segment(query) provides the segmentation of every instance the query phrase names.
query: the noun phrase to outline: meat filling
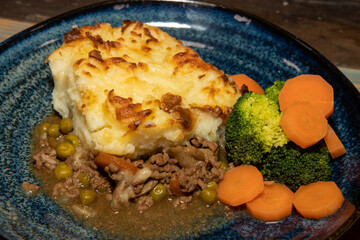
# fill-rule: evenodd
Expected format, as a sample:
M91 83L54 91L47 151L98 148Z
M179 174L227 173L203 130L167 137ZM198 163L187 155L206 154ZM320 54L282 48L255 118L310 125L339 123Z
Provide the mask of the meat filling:
M206 188L208 183L213 182L218 183L223 177L225 171L218 158L219 154L219 147L217 143L207 141L201 138L195 138L183 145L172 147L162 152L153 155L146 159L139 159L135 160L125 159L125 161L135 166L137 172L123 169L113 162L112 162L102 169L103 166L99 166L94 162L95 156L82 148L81 145L76 147L76 153L64 159L58 157L55 148L51 146L50 139L43 138L39 138L39 151L33 157L36 169L43 169L50 173L54 172L59 179L55 184L51 192L52 197L57 198L72 199L80 196L82 189L89 189L98 194L104 195L106 200L110 201L110 204L113 209L118 209L126 207L130 204L135 204L138 211L143 211L151 207L157 200L151 194L157 185L161 184L164 188L166 192L166 198L171 200L174 207L186 208L188 203L191 202L194 195L199 195L200 191ZM62 162L71 169L72 174L64 179L60 179L56 174L56 169ZM57 140L60 142L64 142L66 135Z

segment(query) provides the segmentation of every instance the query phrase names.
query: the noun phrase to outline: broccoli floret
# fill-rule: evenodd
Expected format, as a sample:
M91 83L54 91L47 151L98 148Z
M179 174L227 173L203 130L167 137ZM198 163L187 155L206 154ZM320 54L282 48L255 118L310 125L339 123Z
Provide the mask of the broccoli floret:
M257 166L262 173L265 180L271 180L282 183L289 187L291 190L296 191L300 185L307 184L318 181L327 181L331 179L331 168L329 164L330 158L327 148L324 142L322 141L315 145L306 149L302 149L295 144L290 142L282 147L274 148L263 158L265 158L262 164Z
M289 141L282 129L280 125L280 119L281 115L279 109L279 105L265 95L252 92L246 93L238 99L227 121L225 134L226 144L225 146L227 150L229 160L234 162L236 164L250 164L257 165L263 161L263 155L268 152L274 147L282 146Z
M246 164L255 165L262 173L265 180L271 180L285 184L295 192L300 185L311 183L317 181L326 181L331 179L330 155L324 142L322 141L307 149L303 149L298 146L287 138L280 125L281 114L279 110L278 99L278 95L285 82L283 81L275 81L274 85L265 90L265 94L261 95L252 92L246 93L240 97L234 106L233 111L228 118L225 131L226 148L229 161L233 161L235 165Z
M279 104L278 96L281 90L285 83L285 81L276 80L273 85L269 87L264 91L267 97L271 99L277 104Z

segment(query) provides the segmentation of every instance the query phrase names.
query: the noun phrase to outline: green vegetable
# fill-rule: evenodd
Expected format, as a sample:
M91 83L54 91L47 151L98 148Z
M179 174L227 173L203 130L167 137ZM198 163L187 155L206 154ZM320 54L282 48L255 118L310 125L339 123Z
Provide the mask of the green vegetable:
M272 86L268 87L265 91L266 96L272 100L277 104L279 104L279 101L278 96L281 90L285 83L285 81L276 80Z
M60 130L61 132L65 134L71 132L73 129L73 127L71 119L67 118L62 118L64 119L61 119L59 124Z
M151 190L150 195L154 201L158 201L157 202L162 200L166 197L167 193L166 189L164 185L160 183L159 183Z
M96 190L101 193L103 193L109 191L109 186L105 184L100 184L102 185L98 186Z
M79 138L74 135L70 134L68 135L66 135L64 139L65 141L69 141L71 143L75 146L77 146L81 143L80 142Z
M318 181L329 181L331 178L331 168L329 164L330 160L330 156L325 143L322 141L315 145L306 149L302 149L292 142L282 147L275 148L267 155L266 160L261 166L260 172L261 171L265 180L273 180L284 184L294 192L302 185L310 184L310 183Z
M64 141L64 142L57 145L56 148L56 153L58 157L63 159L68 157L74 154L75 154L76 151L74 145L67 141Z
M84 189L80 191L79 197L80 201L83 206L87 206L94 202L96 199L96 193L92 190L88 189Z
M47 134L48 130L48 128L49 128L51 124L46 122L41 124L37 127L37 131L40 135Z
M57 138L58 137L61 135L59 128L59 125L57 124L52 124L48 127L48 131L47 132L49 137Z
M228 154L228 160L233 161L235 165L242 164L249 164L256 165L262 163L264 154L269 152L274 147L283 146L289 141L282 129L280 123L281 114L279 110L279 106L272 99L268 98L266 94L259 94L252 92L245 94L238 99L227 121L225 135L226 142L225 146Z
M56 146L57 148L58 143L57 139L52 137L49 137L47 138L49 146L54 149L56 149Z
M284 184L295 192L300 186L314 182L321 181L329 181L331 177L330 158L329 153L323 140L315 145L306 149L302 149L292 142L282 147L273 149L267 156L266 161L261 167L261 173L263 174L264 180L273 180Z
M90 177L87 173L81 172L83 173L80 173L78 177L79 181L83 186L87 187L90 183Z
M222 161L220 161L220 168L224 170L226 172L228 169L228 164L226 162Z
M70 176L72 175L73 171L71 167L69 166L64 162L60 162L56 167L54 170L54 174L55 176L58 180L65 179Z
M218 185L215 181L212 181L207 184L207 188L215 190L217 189Z
M278 104L278 95L284 83L283 81L275 81L274 85L264 90L265 94L261 95L254 93L247 93L240 97L234 106L234 110L229 116L225 131L226 147L228 154L228 160L234 162L235 165L248 164L256 166L262 173L265 180L280 182L284 184L294 191L301 185L319 181L327 181L331 179L330 155L323 141L307 149L302 149L288 139L285 135L279 123L281 115Z
M200 195L201 199L208 204L211 204L215 202L216 201L216 197L217 195L216 190L210 188L206 188L202 190L201 189Z

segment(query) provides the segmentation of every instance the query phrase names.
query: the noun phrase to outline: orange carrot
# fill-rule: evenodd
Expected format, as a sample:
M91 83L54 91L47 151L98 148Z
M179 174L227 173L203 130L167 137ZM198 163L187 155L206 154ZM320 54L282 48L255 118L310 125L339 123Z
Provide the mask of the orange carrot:
M264 90L261 87L257 82L246 75L244 74L237 74L239 75L235 75L231 76L231 77L239 88L240 88L244 85L248 86L248 90L259 94L264 94Z
M271 185L276 182L274 181L264 181L264 185Z
M219 184L217 190L217 196L220 201L231 206L238 206L252 200L264 190L264 186L263 177L261 173L255 166L249 165L240 165L226 172L223 179Z
M329 216L337 211L342 205L344 201L344 198L341 191L335 183L331 181L319 181L306 185L300 186L294 195L294 206L296 209L303 217L313 219L318 219Z
M319 141L324 138L327 132L327 119L323 115L317 108L310 104L306 102L295 102L284 111L282 115L280 120L280 124L286 135L289 139L301 147L306 148L313 145Z
M333 89L331 85L324 80L321 76L317 75L308 75L304 74L288 80L286 82L279 94L279 105L281 111L285 111L289 106L295 102L299 101L306 102L310 103L315 106L323 113L326 118L330 116L333 112L334 108L334 104Z
M181 189L181 187L179 183L178 178L175 174L170 180L169 182L169 186L170 190L175 196L179 196L183 195L183 193Z
M137 170L137 167L123 159L119 157L101 152L97 156L94 160L95 164L102 168L104 168L110 164L112 161L119 169L120 170L125 170L129 171L134 174L136 174Z
M253 217L263 221L278 221L286 217L290 216L292 212L293 202L293 198L294 194L288 187L283 184L277 183L266 183L264 186L264 191L260 194L254 199L246 203L246 207L249 212Z
M327 133L324 138L324 140L332 158L334 159L346 153L346 150L340 139L338 137L329 124Z

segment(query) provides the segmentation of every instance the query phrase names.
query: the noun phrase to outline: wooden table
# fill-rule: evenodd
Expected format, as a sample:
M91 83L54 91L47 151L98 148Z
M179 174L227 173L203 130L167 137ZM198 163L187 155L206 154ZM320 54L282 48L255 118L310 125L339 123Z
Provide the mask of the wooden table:
M360 90L360 0L275 0L271 1L265 0L207 0L210 2L244 10L259 16L283 28L306 42L315 48L332 62L345 74L358 90ZM99 2L99 0L64 0L60 1L52 0L19 0L15 1L2 1L0 15L0 42L27 28L52 17L76 8L87 5L92 3ZM357 221L352 228L341 237L341 239L360 239L360 221Z

